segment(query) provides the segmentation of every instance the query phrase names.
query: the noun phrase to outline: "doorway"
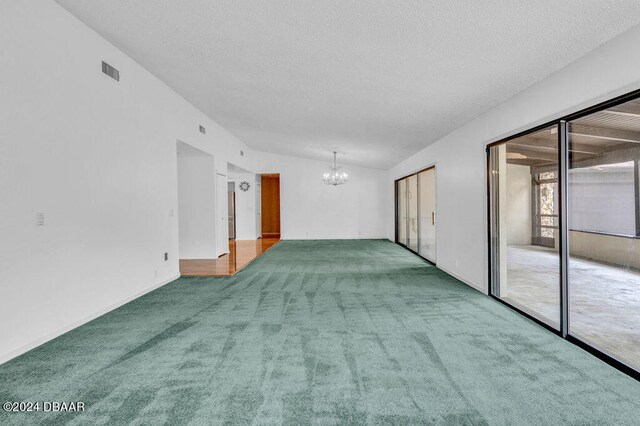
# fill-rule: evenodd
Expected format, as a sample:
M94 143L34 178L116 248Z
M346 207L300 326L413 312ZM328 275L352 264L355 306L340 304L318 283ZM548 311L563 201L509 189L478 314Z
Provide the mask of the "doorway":
M279 238L281 233L280 224L280 174L261 174L261 233L262 237Z
M178 141L176 146L177 158L178 246L178 259L208 259L216 256L216 251L215 190L215 174L214 157L184 142Z
M407 176L396 181L396 242L433 263L437 261L436 250L436 168L432 166L417 173Z

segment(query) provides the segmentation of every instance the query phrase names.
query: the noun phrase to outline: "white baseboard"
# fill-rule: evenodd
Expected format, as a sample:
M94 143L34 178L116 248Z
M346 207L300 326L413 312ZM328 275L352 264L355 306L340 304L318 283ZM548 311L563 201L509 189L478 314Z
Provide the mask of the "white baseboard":
M53 332L40 337L20 347L5 354L0 355L0 365L37 347L59 336L68 332L105 314L148 293L173 281L179 278L179 274L154 285L125 299L98 311L91 315L80 320L74 322Z
M441 270L452 276L460 281L473 288L484 294L487 294L486 290L482 287L477 285L471 281L445 268L438 264L436 264L436 267Z

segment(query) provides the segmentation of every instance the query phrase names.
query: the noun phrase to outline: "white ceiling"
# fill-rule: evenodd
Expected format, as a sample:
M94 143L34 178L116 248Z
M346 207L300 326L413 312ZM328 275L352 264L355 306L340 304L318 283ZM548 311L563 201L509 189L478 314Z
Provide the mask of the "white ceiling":
M333 148L343 154L341 162L386 169L636 24L640 23L640 3L636 0L497 0L475 1L429 0L362 1L346 0L214 0L104 0L57 0L60 4L160 78L197 107L255 149L330 161Z

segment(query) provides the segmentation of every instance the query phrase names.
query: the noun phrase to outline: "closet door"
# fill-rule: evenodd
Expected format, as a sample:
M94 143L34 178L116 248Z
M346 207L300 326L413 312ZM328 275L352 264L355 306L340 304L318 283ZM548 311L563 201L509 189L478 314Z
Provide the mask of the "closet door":
M416 252L418 251L418 182L417 175L412 175L407 178L407 187L408 209L408 241L407 246L412 250Z
M418 174L419 200L419 254L432 262L436 263L436 201L435 168L430 168Z
M407 178L397 181L397 198L396 202L397 214L397 242L404 245L407 245L407 223L408 219L407 214Z

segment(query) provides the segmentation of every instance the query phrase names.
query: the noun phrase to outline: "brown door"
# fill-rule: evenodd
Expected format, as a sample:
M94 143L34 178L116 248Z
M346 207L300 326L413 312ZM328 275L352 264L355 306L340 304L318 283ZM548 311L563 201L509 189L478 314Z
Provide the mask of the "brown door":
M262 237L280 237L280 178L279 174L263 174L261 177L261 200L262 222Z

